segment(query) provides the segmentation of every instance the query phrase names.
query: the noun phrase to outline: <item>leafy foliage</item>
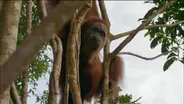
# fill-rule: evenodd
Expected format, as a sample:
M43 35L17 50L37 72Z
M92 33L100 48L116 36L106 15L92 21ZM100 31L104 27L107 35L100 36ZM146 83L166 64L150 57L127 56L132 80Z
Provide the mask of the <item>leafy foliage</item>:
M126 95L117 96L116 98L109 101L109 104L117 104L118 102L122 104L127 103L131 103L132 97L132 95L124 94Z
M40 104L48 104L48 99L49 91L48 90L44 90L43 93L42 97L41 95L40 97L37 93L36 96L36 102L40 102Z
M153 49L158 45L160 44L161 46L161 52L164 53L170 53L167 55L169 55L166 62L165 63L163 69L165 71L176 61L184 62L183 58L184 54L180 52L184 51L184 48L182 47L184 44L184 24L179 24L179 25L167 27L159 27L149 28L145 36L149 36L151 41L150 47ZM160 15L154 20L149 24L151 25L156 25L173 24L182 20L184 20L184 1L182 0L180 0L178 1L168 8ZM148 11L145 15L143 19L147 19L150 15L160 8L168 2L167 0L153 0L152 3L155 3L155 7L154 7ZM149 0L148 2L150 3L151 1Z
M121 96L117 95L114 99L109 100L109 104L142 104L137 101L132 101L132 95L130 94L126 94L124 95L119 95ZM100 100L99 98L95 104L100 104Z

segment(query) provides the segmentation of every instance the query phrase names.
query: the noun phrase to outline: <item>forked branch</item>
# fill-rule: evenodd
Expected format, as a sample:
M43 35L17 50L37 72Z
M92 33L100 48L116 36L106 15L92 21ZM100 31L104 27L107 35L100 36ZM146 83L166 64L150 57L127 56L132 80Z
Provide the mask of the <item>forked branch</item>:
M164 24L150 25L146 26L142 29L139 31L146 29L148 29L158 27L172 27L176 26L180 24L183 24L184 22L184 20L182 20L175 23L171 24ZM131 32L135 30L136 29L132 30L126 32L114 35L112 33L111 38L110 36L111 41L124 37L130 35L130 33L133 33Z
M139 31L145 28L145 26L146 26L151 22L153 18L157 16L157 15L161 13L167 8L175 2L176 2L176 0L172 0L170 1L165 5L158 10L158 11L154 13L144 22L129 34L129 36L116 48L111 54L112 57L116 56L128 43L132 40Z

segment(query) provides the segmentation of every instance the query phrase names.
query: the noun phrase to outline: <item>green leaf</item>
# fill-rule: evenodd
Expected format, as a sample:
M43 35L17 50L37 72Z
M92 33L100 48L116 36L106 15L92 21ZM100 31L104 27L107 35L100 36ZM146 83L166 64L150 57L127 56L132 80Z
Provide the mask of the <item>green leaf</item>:
M171 52L168 56L167 59L169 59L169 58L177 56L175 53Z
M179 61L184 64L184 57L182 57Z
M177 30L179 31L178 35L184 38L184 29L180 26L178 24Z
M129 95L128 94L120 96L119 102L122 103L130 103L132 98L132 95Z
M175 15L174 19L179 20L183 20L184 18L184 10L179 10L177 14Z
M35 96L35 92L33 91L31 91L33 96L34 94Z
M171 51L178 52L178 47L172 47L171 49L173 50Z
M155 23L157 24L165 24L164 18L159 17L157 20L159 21L157 22Z
M159 28L157 27L155 27L151 29L150 32L150 37L151 39L155 37L156 33L159 32Z
M162 54L163 53L168 52L168 44L162 44L161 49Z
M174 56L173 58L171 58L165 62L163 69L165 71L171 66L176 59Z
M156 7L154 7L148 11L145 15L143 19L146 19L155 12L158 8Z
M144 37L148 36L149 34L149 32L146 32L144 35Z
M153 39L150 46L151 48L152 49L156 47L158 43L158 42L160 39L160 37L157 37Z

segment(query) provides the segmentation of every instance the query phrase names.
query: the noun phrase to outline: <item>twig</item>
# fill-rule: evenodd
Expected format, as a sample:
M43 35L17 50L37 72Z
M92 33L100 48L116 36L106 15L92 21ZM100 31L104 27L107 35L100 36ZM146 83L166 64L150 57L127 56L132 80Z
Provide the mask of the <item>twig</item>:
M143 97L139 97L139 98L131 102L130 104L134 104Z
M128 52L120 52L119 54L125 55L129 55L133 56L146 60L153 60L160 57L164 55L167 55L170 51L166 52L160 54L153 57L147 57L139 55L134 53Z
M113 51L110 55L113 57L117 55L127 44L131 41L140 30L144 29L145 26L148 25L153 18L164 11L164 10L175 2L176 2L176 0L172 0L167 3L167 4L162 7L156 12L152 15L143 23L139 26L133 31L132 31L128 37Z

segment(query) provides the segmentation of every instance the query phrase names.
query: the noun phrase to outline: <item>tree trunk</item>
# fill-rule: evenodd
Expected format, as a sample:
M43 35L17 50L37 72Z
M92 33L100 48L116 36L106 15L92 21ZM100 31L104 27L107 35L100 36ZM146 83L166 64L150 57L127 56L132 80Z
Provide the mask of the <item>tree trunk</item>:
M2 1L2 7L0 15L0 65L4 64L12 53L14 52L16 48L17 38L18 29L20 13L22 2L23 1L18 0L14 1L9 0L5 1ZM10 104L11 100L10 99L10 87L8 87L0 96L0 104ZM3 73L0 73L0 75L1 77Z

